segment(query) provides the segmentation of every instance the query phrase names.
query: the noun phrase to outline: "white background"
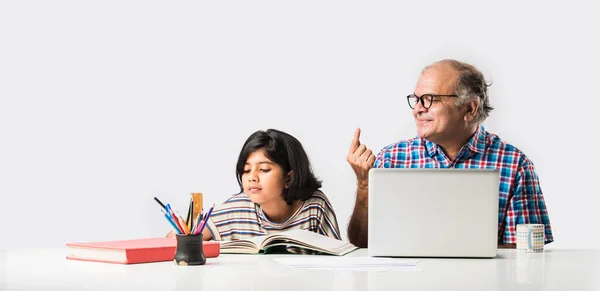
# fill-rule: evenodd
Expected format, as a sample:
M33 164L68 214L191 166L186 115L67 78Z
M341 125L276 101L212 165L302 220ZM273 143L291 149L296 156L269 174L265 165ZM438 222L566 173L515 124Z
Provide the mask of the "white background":
M556 241L547 248L586 248L598 246L597 177L593 170L600 163L594 138L596 133L599 66L598 19L590 1L569 1L559 5L541 1L469 1L317 1L140 1L0 1L0 248L64 246L65 242L122 239L164 235L170 228L152 198L157 196L185 213L190 192L203 192L205 205L220 203L238 191L234 166L243 142L254 130L272 128L288 131L302 141L336 211L344 237L354 202L355 178L345 158L356 126L363 128L362 141L375 151L386 145L415 135L414 124L404 96L412 92L421 68L441 58L453 58L475 64L493 84L489 91L494 109L484 126L526 153L535 164L545 196Z

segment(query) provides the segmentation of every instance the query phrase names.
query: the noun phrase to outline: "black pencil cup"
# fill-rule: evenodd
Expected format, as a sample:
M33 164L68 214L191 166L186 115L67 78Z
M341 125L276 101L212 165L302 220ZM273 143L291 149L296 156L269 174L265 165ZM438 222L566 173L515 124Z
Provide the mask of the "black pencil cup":
M181 266L194 265L204 265L206 262L206 258L203 251L203 242L201 234L193 235L177 234L176 237L177 243L176 252L174 258L174 263Z

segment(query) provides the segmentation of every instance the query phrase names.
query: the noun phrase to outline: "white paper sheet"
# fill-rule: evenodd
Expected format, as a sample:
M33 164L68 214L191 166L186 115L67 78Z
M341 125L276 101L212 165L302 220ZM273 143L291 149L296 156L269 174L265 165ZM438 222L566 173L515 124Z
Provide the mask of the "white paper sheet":
M294 257L274 258L274 260L289 267L301 269L339 270L358 271L387 271L391 269L409 271L417 271L421 270L417 266L417 261L413 260L388 258L354 257L339 257L305 256Z

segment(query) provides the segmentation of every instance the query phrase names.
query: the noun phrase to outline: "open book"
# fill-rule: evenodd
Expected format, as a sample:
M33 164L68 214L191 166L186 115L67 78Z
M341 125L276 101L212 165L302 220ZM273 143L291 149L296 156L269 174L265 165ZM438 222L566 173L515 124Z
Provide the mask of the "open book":
M220 247L221 253L253 254L268 253L276 252L275 249L279 250L284 249L299 249L302 253L306 251L341 256L359 248L347 242L339 240L306 230L294 229L277 233L240 240L228 241L220 241Z

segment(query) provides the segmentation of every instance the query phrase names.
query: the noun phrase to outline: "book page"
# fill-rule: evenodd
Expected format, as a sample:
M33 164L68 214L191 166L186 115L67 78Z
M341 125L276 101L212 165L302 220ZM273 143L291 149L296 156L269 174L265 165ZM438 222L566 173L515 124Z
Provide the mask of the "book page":
M279 245L291 245L306 248L331 254L342 255L358 248L347 242L339 240L306 230L297 229L269 235L262 243L261 248L262 249L268 246Z
M246 240L251 242L256 246L257 250L258 250L263 243L263 241L273 235L261 235L263 236L258 236L247 239Z
M112 249L94 248L90 248L71 246L73 247L68 247L67 259L86 260L100 261L104 262L108 262L127 263L128 259L125 250Z
M229 241L220 241L221 250L225 252L232 251L230 252L236 253L240 252L245 253L259 253L260 247L263 242L269 235L264 235L262 236L258 236L246 239Z

